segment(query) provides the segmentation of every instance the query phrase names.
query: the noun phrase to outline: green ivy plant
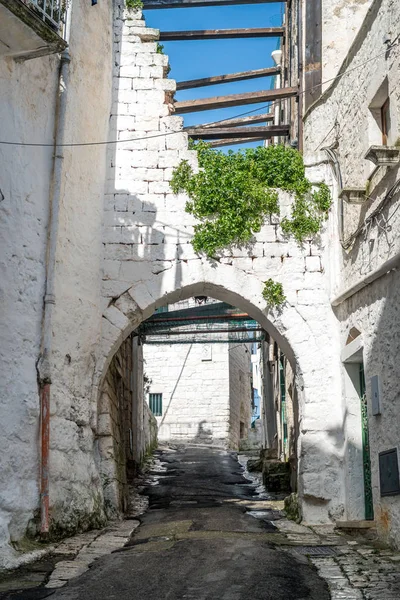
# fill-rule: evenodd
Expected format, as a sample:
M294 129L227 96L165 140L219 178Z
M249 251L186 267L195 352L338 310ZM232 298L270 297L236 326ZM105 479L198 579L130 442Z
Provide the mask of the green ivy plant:
M327 217L331 201L329 189L325 184L321 184L318 190L312 193L312 184L305 176L305 171L302 155L295 149L281 145L273 145L229 152L215 151L206 142L190 143L190 147L197 150L199 169L196 173L185 159L174 170L171 186L173 193L185 192L189 198L185 209L200 221L195 225L192 243L195 251L214 259L224 248L234 245L243 245L250 242L254 234L259 232L266 219L272 215L279 215L278 188L292 193L295 197L290 218L284 218L281 224L283 232L292 236L300 243L307 239L312 239L321 229L322 223Z
M278 282L274 282L271 278L264 282L264 287L262 293L263 297L271 307L277 307L282 305L286 300L286 296L284 295L283 288L282 284Z
M143 7L143 2L140 0L125 0L125 5L128 10L141 10Z

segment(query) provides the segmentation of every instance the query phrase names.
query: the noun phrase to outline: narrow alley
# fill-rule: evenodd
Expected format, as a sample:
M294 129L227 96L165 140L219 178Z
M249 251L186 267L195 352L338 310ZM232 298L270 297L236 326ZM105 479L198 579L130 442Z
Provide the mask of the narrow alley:
M288 520L284 517L283 504L278 495L268 494L242 467L248 460L232 451L196 445L158 449L142 489L142 506L149 505L139 519L127 519L110 527L108 532L90 532L62 542L53 552L59 561L64 553L68 559L54 564L55 571L48 570L49 558L33 564L0 582L0 599L5 600L37 600L51 596L55 600L144 600L150 598L166 600L398 600L400 587L400 556L363 539L350 538L325 525L309 527Z
M400 600L400 383L400 0L0 0L0 600L303 600Z

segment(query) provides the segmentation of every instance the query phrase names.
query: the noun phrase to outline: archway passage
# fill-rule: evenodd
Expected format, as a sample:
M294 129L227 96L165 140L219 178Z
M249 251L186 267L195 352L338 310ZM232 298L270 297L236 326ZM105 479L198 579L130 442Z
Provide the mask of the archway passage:
M106 506L110 515L128 510L129 485L146 456L155 448L157 442L174 447L190 444L251 452L257 457L259 471L263 470L266 484L273 493L297 491L297 439L299 428L296 387L296 371L270 334L246 312L203 294L159 308L128 335L112 358L102 385L99 419L99 445Z

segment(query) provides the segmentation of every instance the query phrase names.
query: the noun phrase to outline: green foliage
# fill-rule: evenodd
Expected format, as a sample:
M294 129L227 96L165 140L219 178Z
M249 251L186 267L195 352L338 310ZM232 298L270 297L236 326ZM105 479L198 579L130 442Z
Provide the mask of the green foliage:
M141 10L143 7L143 2L140 0L125 0L125 5L128 10Z
M196 252L203 252L209 257L214 257L222 250L232 245L242 245L250 242L254 234L259 232L266 219L271 215L279 215L278 188L295 195L291 216L284 218L281 223L283 232L292 236L300 243L318 234L331 206L331 196L327 184L321 184L318 190L313 192L311 183L305 176L305 169L301 154L295 149L281 145L254 148L225 153L213 150L206 142L191 142L189 147L197 150L199 170L195 173L187 161L182 161L174 171L170 187L174 194L185 192L189 198L185 209L200 221L195 226L192 244ZM270 279L264 284L263 296L270 306L279 306L286 301L281 284Z
M292 207L292 211L291 218L284 218L281 223L282 231L288 235L292 235L300 243L307 239L311 239L320 232L323 222L327 218L329 209L331 205L331 197L329 189L327 185L323 183L316 192L310 193L303 196L297 196Z
M305 170L301 154L297 150L281 145L255 148L225 153L213 150L205 141L190 144L198 153L199 172L195 174L187 161L182 161L174 172L171 186L173 193L186 192L190 198L185 209L201 222L195 226L193 246L197 252L202 252L211 257L221 250L233 244L242 245L250 241L254 233L258 232L269 215L279 213L278 195L277 188L295 194L296 198L291 219L283 219L286 233L291 233L300 242L310 234L315 235L319 230L330 204L330 197L328 187L322 185L319 191L311 194L311 184L305 176Z
M278 282L274 282L272 279L268 279L268 280L264 282L264 287L262 293L263 297L271 307L277 307L282 305L286 301L286 297L283 292L283 288L282 284Z

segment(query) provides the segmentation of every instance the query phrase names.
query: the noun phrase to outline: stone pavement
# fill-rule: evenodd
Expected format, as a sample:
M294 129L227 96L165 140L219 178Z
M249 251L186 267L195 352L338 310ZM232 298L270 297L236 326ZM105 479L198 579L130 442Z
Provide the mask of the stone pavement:
M0 583L0 599L31 600L53 596L54 600L109 599L141 598L200 600L206 599L223 600L261 599L268 600L400 600L400 554L374 545L363 538L351 538L325 525L311 527L286 520L282 512L283 502L266 493L254 494L254 487L243 479L240 467L231 453L208 449L186 448L161 452L152 469L151 480L144 489L150 500L150 509L138 519L133 518L113 524L105 530L85 533L66 540L57 545L53 555L14 573ZM147 508L142 499L138 504L136 494L130 517Z

